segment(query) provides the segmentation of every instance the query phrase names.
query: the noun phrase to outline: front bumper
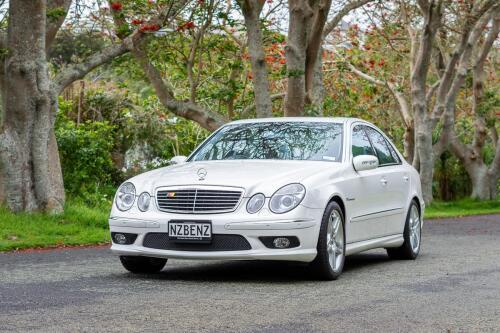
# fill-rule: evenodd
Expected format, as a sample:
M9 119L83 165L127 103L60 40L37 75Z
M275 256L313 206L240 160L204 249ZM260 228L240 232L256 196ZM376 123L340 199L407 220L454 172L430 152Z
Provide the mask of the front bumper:
M112 244L111 251L116 255L146 256L164 258L199 259L273 260L280 260L310 262L314 259L317 253L316 248L323 210L303 207L298 207L293 212L279 215L268 212L252 215L248 214L232 213L207 215L169 214L158 212L152 212L141 218L134 214L109 217L110 232L131 233L138 235L133 244L127 245ZM223 235L239 235L245 237L252 249L246 250L216 251L212 250L208 251L170 250L158 249L142 246L147 233L168 233L168 220L210 220L212 224L212 234ZM267 248L259 238L265 236L294 236L299 239L300 245L294 248L282 249Z

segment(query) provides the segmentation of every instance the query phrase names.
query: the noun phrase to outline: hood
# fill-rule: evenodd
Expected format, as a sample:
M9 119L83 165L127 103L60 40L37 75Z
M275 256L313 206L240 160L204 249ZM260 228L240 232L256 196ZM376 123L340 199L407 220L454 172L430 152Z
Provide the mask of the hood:
M270 197L278 188L287 184L303 182L306 178L314 176L321 172L332 172L341 168L341 163L322 161L260 160L220 160L218 161L204 161L190 162L166 167L144 173L135 177L130 180L139 188L154 193L156 188L164 186L187 185L209 185L241 187L245 189L245 197L261 192ZM199 169L204 169L207 173L202 181L198 175Z

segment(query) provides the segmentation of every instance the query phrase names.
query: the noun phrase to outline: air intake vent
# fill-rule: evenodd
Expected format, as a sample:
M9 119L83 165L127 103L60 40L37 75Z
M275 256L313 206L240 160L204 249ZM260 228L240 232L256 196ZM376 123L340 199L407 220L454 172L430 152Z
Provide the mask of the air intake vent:
M185 251L234 251L251 250L251 246L247 240L242 235L224 234L213 234L211 243L204 244L202 243L179 243L169 240L168 233L146 233L143 243L143 246L149 248L168 250Z
M196 213L201 214L230 212L235 210L241 198L242 194L242 190L226 190L199 188L184 188L180 189L170 188L167 190L158 190L156 198L158 203L158 207L160 211L176 213L180 213L191 214Z

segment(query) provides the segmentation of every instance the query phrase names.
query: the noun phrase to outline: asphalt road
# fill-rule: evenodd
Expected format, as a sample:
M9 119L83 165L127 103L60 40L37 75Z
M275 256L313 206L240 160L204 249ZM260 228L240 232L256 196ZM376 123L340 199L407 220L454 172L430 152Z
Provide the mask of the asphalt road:
M428 221L424 227L422 253L416 261L390 261L382 249L348 257L344 273L338 281L320 282L311 279L304 265L292 263L260 262L212 262L171 260L160 274L135 276L125 272L116 258L103 248L0 254L0 331L87 332L128 332L338 332L376 331L381 332L500 332L500 215Z

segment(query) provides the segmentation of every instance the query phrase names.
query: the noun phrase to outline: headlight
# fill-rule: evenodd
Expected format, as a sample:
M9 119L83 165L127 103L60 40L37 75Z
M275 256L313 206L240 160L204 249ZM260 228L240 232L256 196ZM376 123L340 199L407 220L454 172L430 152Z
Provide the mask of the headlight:
M256 213L263 207L265 200L265 195L261 193L257 193L250 198L247 204L247 209L248 213L252 214Z
M272 212L277 213L284 213L289 211L293 209L300 204L304 197L306 191L304 186L300 184L290 184L281 188L273 194L270 200L269 207Z
M151 197L149 193L148 192L144 192L138 197L137 204L138 208L143 212L147 211L149 207L151 201Z
M122 184L118 190L116 197L116 205L119 210L124 211L128 210L133 206L135 199L135 188L133 184L129 182Z

